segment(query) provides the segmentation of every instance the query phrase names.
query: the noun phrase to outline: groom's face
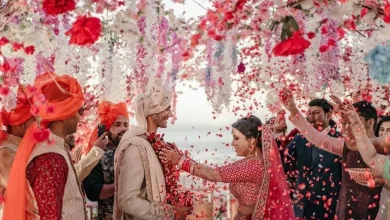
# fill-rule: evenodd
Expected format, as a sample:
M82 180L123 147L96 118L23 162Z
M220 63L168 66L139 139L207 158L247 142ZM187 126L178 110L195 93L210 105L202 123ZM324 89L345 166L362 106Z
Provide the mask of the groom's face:
M152 115L152 118L154 122L157 126L157 127L162 128L166 128L167 126L168 119L173 116L172 115L171 106L170 106L163 111Z

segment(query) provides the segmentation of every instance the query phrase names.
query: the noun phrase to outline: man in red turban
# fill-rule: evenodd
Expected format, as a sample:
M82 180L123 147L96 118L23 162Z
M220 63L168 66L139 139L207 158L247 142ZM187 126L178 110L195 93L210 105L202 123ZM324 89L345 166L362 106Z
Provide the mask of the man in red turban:
M98 201L98 218L104 220L108 220L113 218L114 193L115 191L114 180L114 155L121 139L124 133L128 130L129 122L129 118L126 103L122 102L117 104L113 104L107 101L103 101L98 108L98 116L101 124L106 126L106 133L104 134L98 139L98 128L95 129L91 136L87 152L95 147L91 146L98 146L105 142L104 141L103 137L107 134L108 139L106 152L101 159L97 166L95 166L89 175L84 179L83 184L87 197L92 201Z
M32 202L36 202L40 219L45 220L61 219L82 220L86 220L85 205L85 200L73 166L69 155L69 151L65 146L65 136L75 132L80 118L83 113L84 96L81 87L76 79L66 75L58 76L52 73L46 73L36 80L37 89L43 94L47 101L38 106L37 121L32 123L19 145L9 177L9 183L6 191L4 213L3 220L22 220L29 219L25 211L26 207ZM28 195L29 189L32 190L35 200L28 199Z
M0 112L0 219L2 219L3 213L3 208L4 196L6 191L9 175L14 159L17 149L21 140L26 132L27 128L31 125L34 120L34 118L30 112L31 104L24 91L24 87L19 86L17 95L16 100L16 106L13 110L8 111L3 107ZM33 210L29 210L29 219L33 219L35 215ZM2 131L3 126L6 126L6 131Z

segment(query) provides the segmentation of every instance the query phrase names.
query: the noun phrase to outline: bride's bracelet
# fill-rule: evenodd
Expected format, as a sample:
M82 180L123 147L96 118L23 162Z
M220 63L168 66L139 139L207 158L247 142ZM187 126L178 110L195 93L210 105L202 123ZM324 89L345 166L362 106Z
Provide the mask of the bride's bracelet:
M190 158L188 158L184 156L182 156L182 158L180 160L178 165L180 169L184 171L192 174L194 173L194 169L197 163Z

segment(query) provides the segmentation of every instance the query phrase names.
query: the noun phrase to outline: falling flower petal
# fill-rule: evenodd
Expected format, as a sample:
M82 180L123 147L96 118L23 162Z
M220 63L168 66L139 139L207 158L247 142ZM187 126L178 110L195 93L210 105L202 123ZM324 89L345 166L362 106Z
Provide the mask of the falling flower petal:
M245 67L244 63L240 62L240 63L237 68L237 72L240 73L244 73L246 68Z

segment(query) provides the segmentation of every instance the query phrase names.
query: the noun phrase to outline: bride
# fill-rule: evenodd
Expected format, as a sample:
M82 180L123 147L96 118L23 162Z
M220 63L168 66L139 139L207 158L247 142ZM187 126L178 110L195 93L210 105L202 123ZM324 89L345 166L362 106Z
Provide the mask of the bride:
M178 165L181 170L185 171L208 181L230 183L229 189L238 201L239 205L238 214L234 220L261 219L295 219L290 198L288 189L277 146L272 134L271 128L267 126L262 126L262 121L253 115L240 119L232 125L232 131L233 139L232 144L238 157L245 157L229 165L213 168L198 163L180 152L177 148L173 149L164 148L159 154L160 158L174 165Z

